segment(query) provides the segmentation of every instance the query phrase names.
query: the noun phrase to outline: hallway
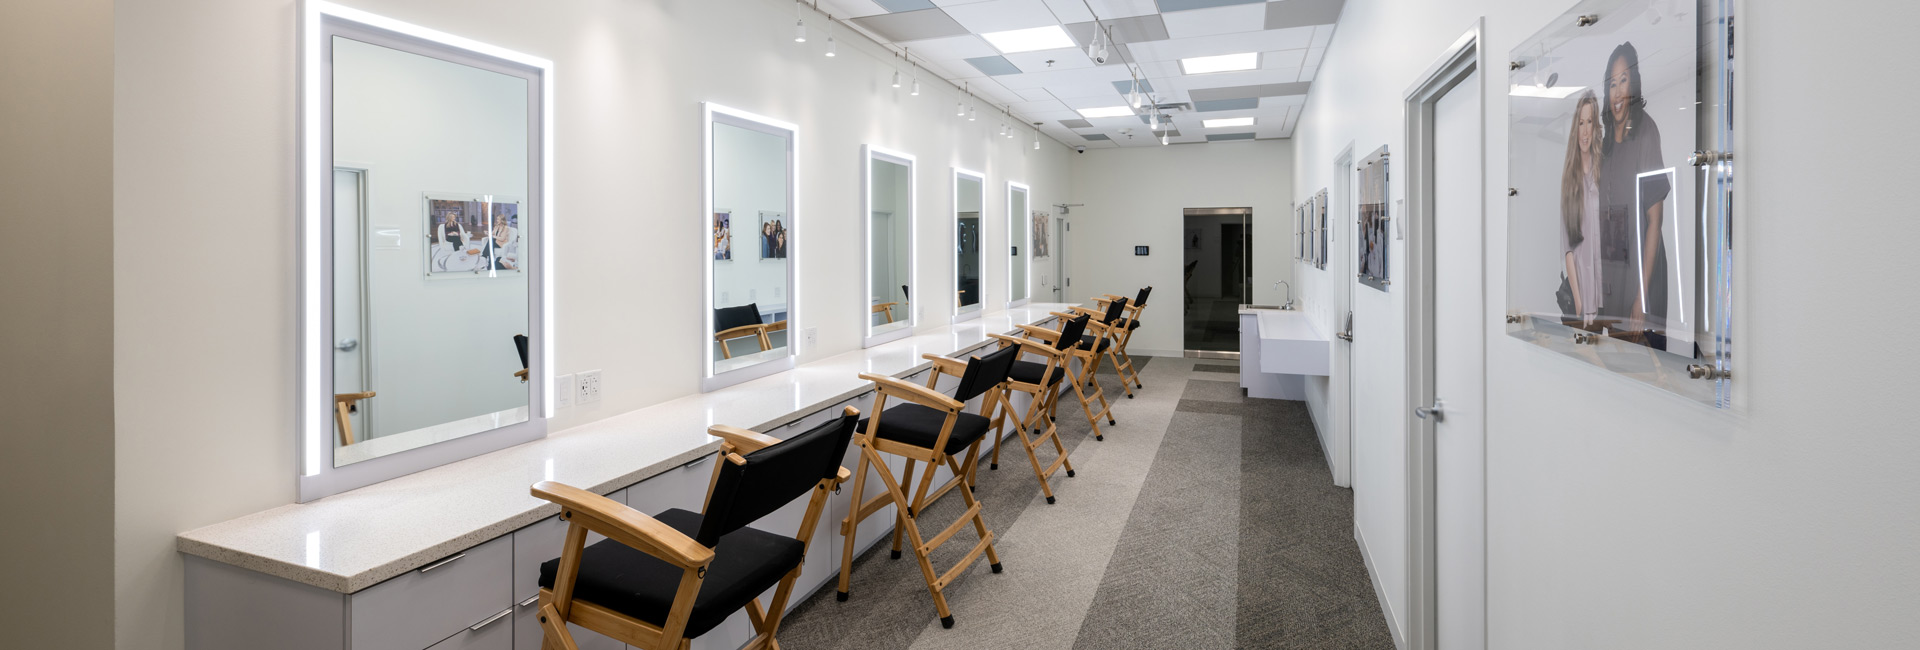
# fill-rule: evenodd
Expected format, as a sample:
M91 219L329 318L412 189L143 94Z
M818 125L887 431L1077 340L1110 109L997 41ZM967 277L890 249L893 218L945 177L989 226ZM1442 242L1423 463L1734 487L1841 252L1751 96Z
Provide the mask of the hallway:
M980 562L949 590L957 625L942 630L912 559L890 560L883 540L855 561L850 601L836 602L830 585L797 607L781 627L781 645L796 650L823 648L1392 648L1391 639L1352 537L1352 492L1333 486L1303 402L1244 399L1233 361L1138 357L1142 383L1135 400L1112 394L1121 384L1110 372L1099 376L1115 401L1116 426L1104 429L1105 441L1091 441L1085 419L1063 407L1059 424L1079 476L1054 476L1058 504L1046 505L1024 459L1003 454L999 471L980 470L979 495L1006 571L995 576ZM929 510L928 522L949 522L962 509L960 499L945 499ZM955 543L935 553L935 567L952 566L967 546Z

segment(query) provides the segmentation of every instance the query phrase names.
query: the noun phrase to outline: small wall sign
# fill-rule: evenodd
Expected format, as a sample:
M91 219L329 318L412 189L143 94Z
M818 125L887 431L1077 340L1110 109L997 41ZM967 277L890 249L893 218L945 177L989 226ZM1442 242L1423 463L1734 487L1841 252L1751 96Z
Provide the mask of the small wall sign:
M1134 254L1137 256L1149 256L1149 246L1134 246Z

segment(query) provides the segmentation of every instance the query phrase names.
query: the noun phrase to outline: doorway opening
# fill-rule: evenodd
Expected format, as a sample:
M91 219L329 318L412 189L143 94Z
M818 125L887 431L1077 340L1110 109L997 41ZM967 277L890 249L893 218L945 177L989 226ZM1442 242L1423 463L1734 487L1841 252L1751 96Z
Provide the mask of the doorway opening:
M1238 313L1240 306L1251 301L1251 246L1252 240L1251 209L1244 207L1185 209L1183 227L1184 347L1187 357L1237 359L1240 353Z

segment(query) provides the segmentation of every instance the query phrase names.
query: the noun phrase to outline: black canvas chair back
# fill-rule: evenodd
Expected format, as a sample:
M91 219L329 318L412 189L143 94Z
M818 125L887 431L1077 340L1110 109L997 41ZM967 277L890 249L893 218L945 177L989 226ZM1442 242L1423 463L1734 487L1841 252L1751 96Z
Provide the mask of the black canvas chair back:
M1152 285L1141 289L1133 303L1135 306L1143 307L1147 305L1148 298L1153 288Z
M1069 320L1063 325L1059 339L1055 343L1055 347L1060 350L1068 350L1079 344L1085 332L1089 317L1084 314L1076 318Z
M1019 347L1005 347L983 357L970 358L954 397L957 401L966 402L1005 382L1019 354Z
M721 537L765 516L806 494L822 481L836 476L853 434L858 415L843 415L785 441L747 454L744 466L722 459L720 471L709 496L696 541L710 549L718 544Z
M910 293L907 285L902 285L902 292L903 298L910 300Z
M529 367L529 337L522 334L515 334L513 340L524 369Z
M1111 302L1107 311L1103 318L1102 323L1108 325L1115 324L1125 312L1128 301L1125 297Z
M756 325L762 322L756 303L751 303L742 306L719 308L714 309L714 332L720 332L730 329L747 325Z

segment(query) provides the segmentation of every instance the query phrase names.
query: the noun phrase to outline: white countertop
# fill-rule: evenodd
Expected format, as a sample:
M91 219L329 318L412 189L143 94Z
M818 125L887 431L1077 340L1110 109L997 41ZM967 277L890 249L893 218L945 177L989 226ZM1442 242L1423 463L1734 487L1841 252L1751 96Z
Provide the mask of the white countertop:
M1019 324L1041 323L1069 304L1035 303L921 333L900 340L811 362L787 371L709 393L692 395L552 433L543 439L302 504L290 504L179 534L178 551L342 593L351 593L558 513L558 507L528 494L531 483L550 479L606 494L714 452L719 443L704 431L713 423L752 425L758 430L777 427L868 390L857 374L865 372L902 376L919 371L922 353L950 355L986 344L988 332L1008 333Z

